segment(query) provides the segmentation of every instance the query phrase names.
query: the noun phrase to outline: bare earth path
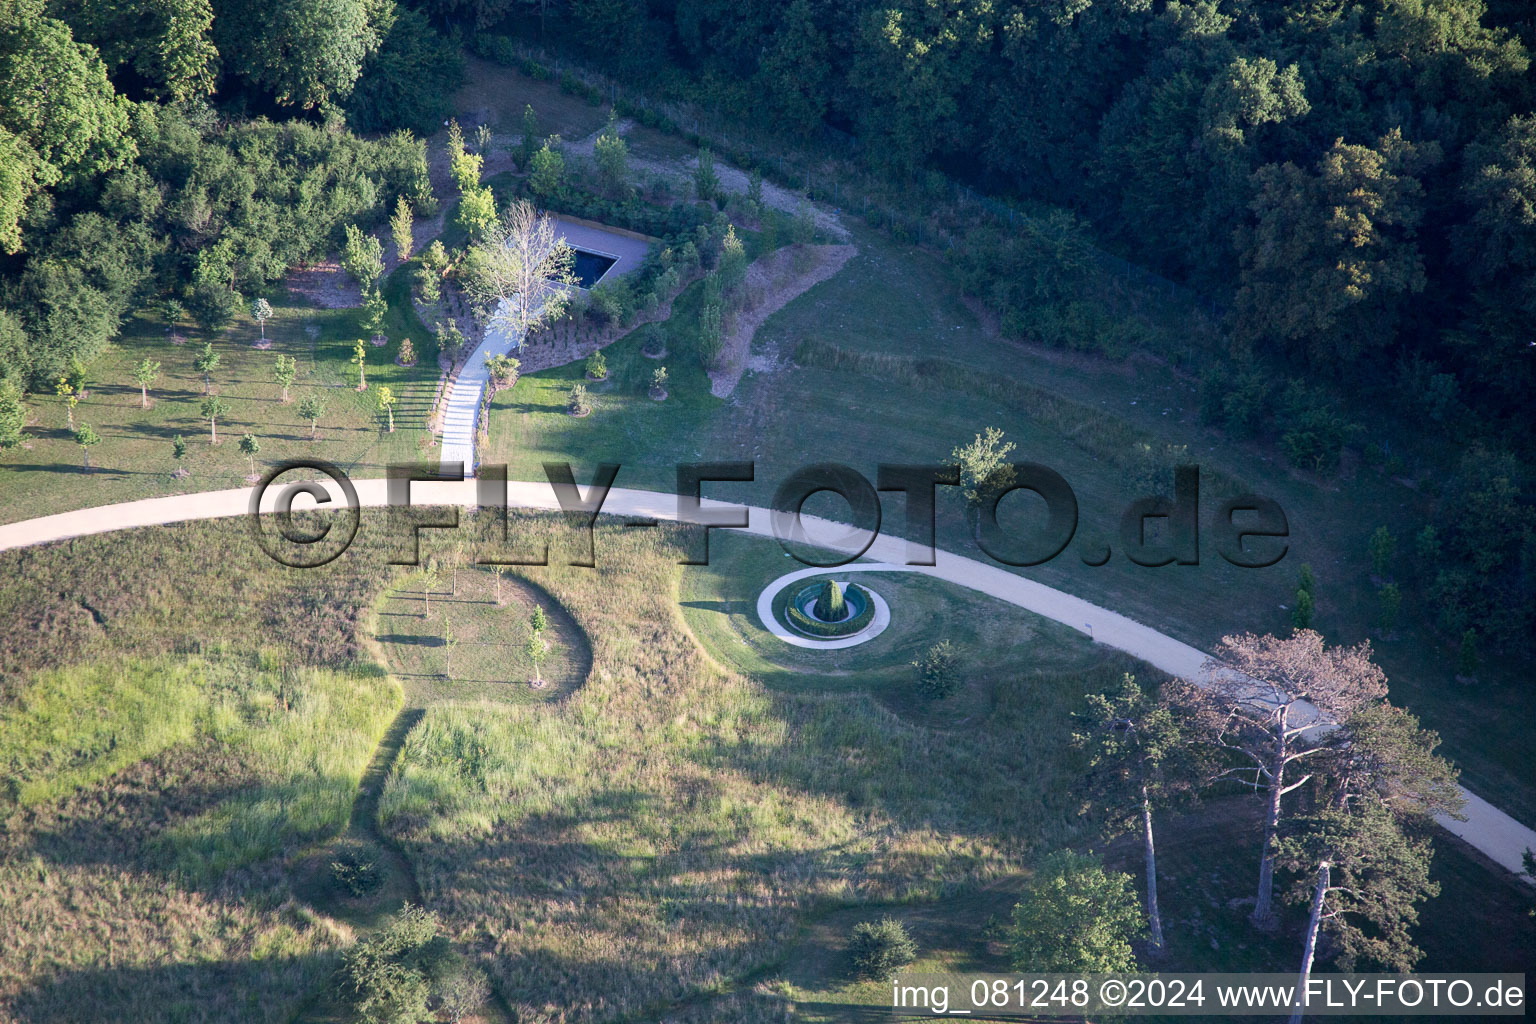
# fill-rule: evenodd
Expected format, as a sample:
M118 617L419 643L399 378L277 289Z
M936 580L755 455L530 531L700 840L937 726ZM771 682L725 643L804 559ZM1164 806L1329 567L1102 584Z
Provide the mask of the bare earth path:
M731 395L748 364L751 342L756 332L773 314L817 284L837 274L858 251L854 245L792 245L751 263L743 286L747 297L745 307L734 319L718 360L720 368L710 372L712 395L725 399Z
M1194 680L1201 678L1207 654L1124 616L993 565L938 549L933 566L905 566L907 541L882 535L871 545L866 558L919 572L1005 601L1081 631L1099 642L1133 655L1170 674ZM244 488L146 499L58 514L0 526L0 551L136 527L248 514L254 490ZM1442 818L1440 824L1507 870L1521 874L1523 851L1536 848L1536 832L1464 788L1466 821ZM614 488L601 508L604 514L665 520L681 520L674 494ZM457 505L471 509L478 504L475 480L414 485L411 501L418 505ZM508 507L555 511L559 506L550 484L542 481L508 483ZM384 479L354 480L360 506L378 507L387 505ZM773 537L768 509L748 506L749 534ZM851 528L806 515L805 528L815 536L832 537ZM261 510L270 511L283 488L271 487ZM345 503L334 481L327 485L334 507ZM311 507L307 497L294 503L300 508ZM722 505L705 499L705 510Z

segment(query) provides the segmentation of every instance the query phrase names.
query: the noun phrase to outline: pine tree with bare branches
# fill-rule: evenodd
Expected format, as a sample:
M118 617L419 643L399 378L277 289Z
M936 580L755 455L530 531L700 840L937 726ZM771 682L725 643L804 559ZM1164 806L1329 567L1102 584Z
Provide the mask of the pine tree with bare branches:
M1170 696L1184 708L1194 734L1231 759L1231 765L1214 777L1234 780L1264 794L1266 801L1263 844L1253 921L1260 926L1272 925L1276 835L1281 821L1283 797L1309 782L1315 766L1349 742L1351 718L1386 699L1386 674L1372 662L1369 641L1353 647L1326 647L1320 633L1298 629L1290 637L1244 634L1225 637L1206 666L1201 684L1171 685Z

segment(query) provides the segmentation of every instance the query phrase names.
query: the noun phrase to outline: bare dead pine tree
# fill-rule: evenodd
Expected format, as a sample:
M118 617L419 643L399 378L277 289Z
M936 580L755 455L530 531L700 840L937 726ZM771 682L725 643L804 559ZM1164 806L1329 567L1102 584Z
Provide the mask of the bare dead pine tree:
M1386 674L1372 662L1369 641L1353 647L1326 648L1321 635L1311 630L1298 630L1288 637L1247 634L1224 637L1213 658L1206 663L1204 685L1178 687L1175 698L1187 707L1200 735L1235 762L1214 778L1235 780L1265 795L1264 835L1253 921L1262 926L1272 925L1276 833L1282 817L1282 799L1312 779L1312 766L1349 741L1348 721L1368 707L1385 700Z

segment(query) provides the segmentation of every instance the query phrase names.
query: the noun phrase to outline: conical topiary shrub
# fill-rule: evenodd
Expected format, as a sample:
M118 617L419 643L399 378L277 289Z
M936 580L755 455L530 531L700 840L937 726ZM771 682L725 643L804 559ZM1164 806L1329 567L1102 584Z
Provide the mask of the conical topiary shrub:
M835 622L844 619L849 612L841 589L835 581L827 580L814 604L813 613L817 618L827 622Z

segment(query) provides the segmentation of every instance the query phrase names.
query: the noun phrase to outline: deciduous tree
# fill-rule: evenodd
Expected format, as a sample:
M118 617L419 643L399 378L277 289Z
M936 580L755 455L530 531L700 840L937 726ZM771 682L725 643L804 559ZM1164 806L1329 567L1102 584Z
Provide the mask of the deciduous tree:
M26 410L19 387L11 380L0 380L0 450L5 450L21 444L24 438L23 431L26 420Z
M273 371L273 381L279 385L281 389L280 401L285 405L289 402L289 389L297 375L297 363L294 357L279 354L276 359Z
M565 171L564 159L560 149L561 141L558 135L549 137L530 159L529 187L534 194L542 198L547 198L558 193L563 186Z
M360 75L364 60L378 48L396 13L390 0L318 0L296 4L285 0L215 0L214 40L229 70L271 94L278 103L307 109L328 106L347 98Z
M1048 855L1038 866L1013 911L1010 933L1015 968L1027 972L1095 973L1135 971L1136 963L1130 940L1142 931L1143 923L1129 874L1107 871L1097 857L1064 850Z
M194 369L203 374L205 383L204 394L208 394L211 388L211 374L220 364L221 356L213 347L211 342L206 342L194 362Z
M514 202L486 235L484 242L469 247L462 273L464 287L488 331L504 333L519 349L537 328L559 317L567 306L575 280L572 270L573 251L557 232L553 220L524 201Z
M242 436L238 446L242 454L246 454L250 462L251 476L256 477L255 456L262 450L257 438L249 432Z
M261 333L261 339L265 340L264 328L266 323L273 315L273 310L269 302L264 297L259 297L252 302L251 315L258 323Z
M307 394L299 400L298 409L300 416L311 422L311 441L316 439L318 420L324 416L328 405L322 395L314 394Z
M211 434L211 443L217 446L218 442L216 425L217 419L227 415L229 408L218 396L209 396L203 400L200 411L203 418L209 421Z
M84 468L88 473L91 469L89 458L89 449L101 443L102 437L88 424L82 424L80 428L74 431L73 436L74 443L81 448L84 459Z
M146 357L133 368L133 380L141 387L141 408L148 408L147 388L159 377L161 364Z
M385 385L380 387L377 397L377 405L380 411L385 411L388 419L388 432L394 433L393 408L396 403L396 398L389 386Z
M384 271L382 243L374 235L364 232L355 225L347 225L345 229L345 239L340 258L343 269L356 281L365 293L371 292Z
M350 362L358 368L359 380L356 390L361 391L367 390L366 373L366 360L367 346L365 341L360 338L355 340L353 354Z
M621 188L626 184L628 176L628 150L627 143L617 130L614 117L610 116L610 121L594 142L594 158L600 175L608 188L616 190Z

